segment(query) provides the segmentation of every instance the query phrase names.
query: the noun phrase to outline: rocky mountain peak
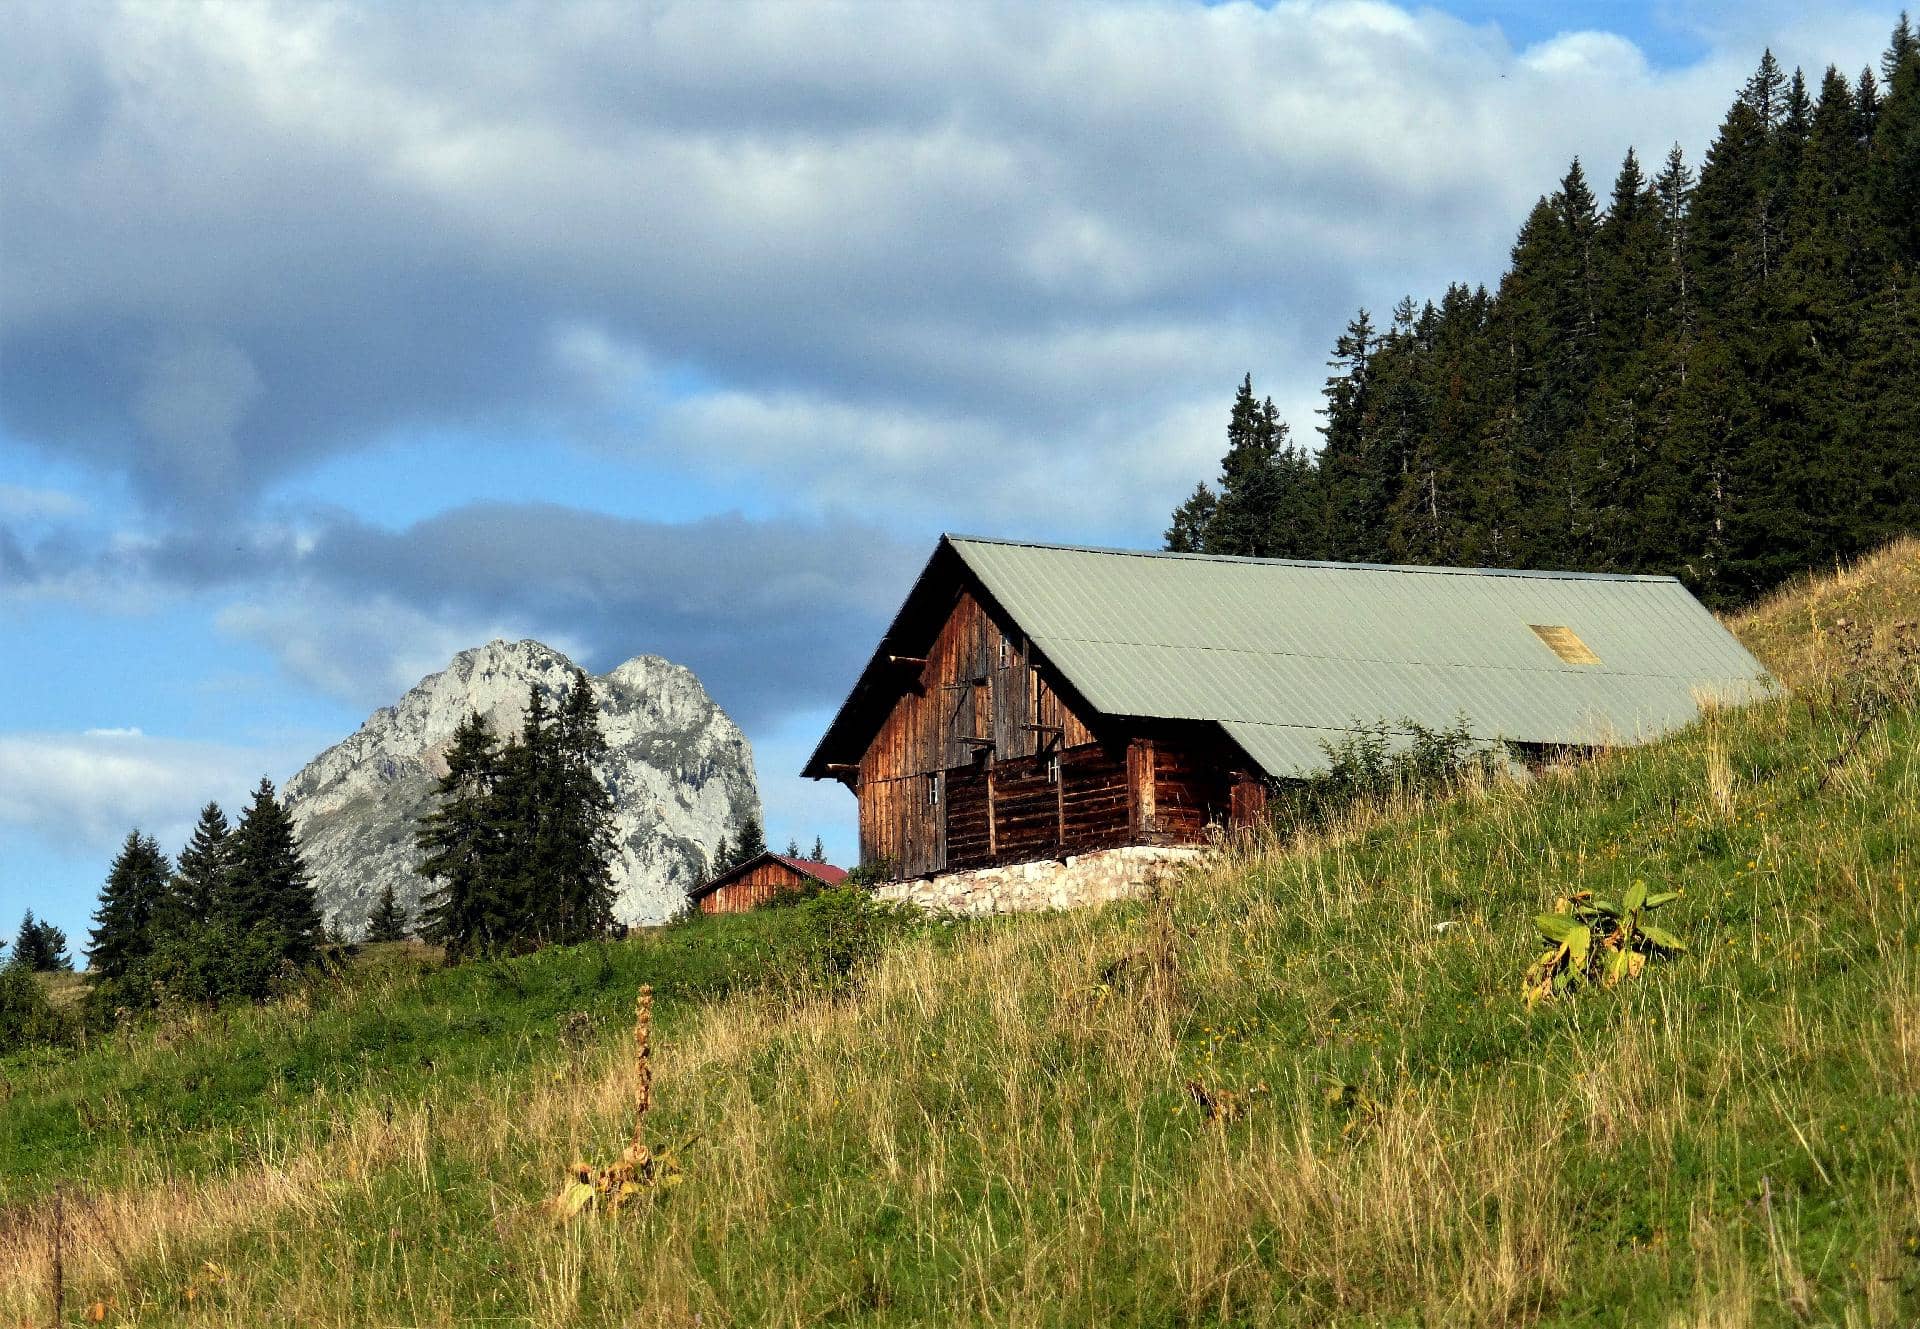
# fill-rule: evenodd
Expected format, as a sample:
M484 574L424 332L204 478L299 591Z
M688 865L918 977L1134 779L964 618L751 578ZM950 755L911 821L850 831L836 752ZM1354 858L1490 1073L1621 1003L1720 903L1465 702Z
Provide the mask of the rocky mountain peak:
M413 826L431 801L454 730L467 715L479 713L502 738L518 732L532 686L556 699L571 685L574 663L541 641L492 641L457 653L446 668L425 678L393 705L376 710L355 733L313 759L283 790L300 832L325 918L355 935L372 902L389 882L408 911L416 911L424 882L414 872ZM591 680L609 750L605 773L616 804L618 918L631 924L663 921L684 903L687 891L705 877L713 848L747 816L761 814L749 743L689 669L657 656L640 655Z

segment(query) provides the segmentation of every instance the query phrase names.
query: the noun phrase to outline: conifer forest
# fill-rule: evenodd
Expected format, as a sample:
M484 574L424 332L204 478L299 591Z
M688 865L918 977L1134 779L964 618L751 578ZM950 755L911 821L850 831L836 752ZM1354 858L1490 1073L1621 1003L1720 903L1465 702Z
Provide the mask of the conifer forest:
M1743 603L1798 572L1855 556L1920 523L1920 43L1904 14L1881 60L1852 77L1830 66L1816 81L1764 54L1696 167L1677 144L1652 163L1630 149L1603 198L1578 159L1524 220L1496 289L1454 283L1435 301L1404 297L1385 320L1358 312L1332 347L1319 450L1305 448L1248 376L1234 397L1221 473L1174 510L1166 548L1228 555L1675 574L1711 605Z

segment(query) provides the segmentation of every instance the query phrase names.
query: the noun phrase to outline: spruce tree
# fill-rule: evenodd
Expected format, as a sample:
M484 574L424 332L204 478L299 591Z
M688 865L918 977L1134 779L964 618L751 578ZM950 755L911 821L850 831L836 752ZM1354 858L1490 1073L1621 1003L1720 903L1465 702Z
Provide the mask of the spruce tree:
M1286 433L1270 398L1262 401L1254 394L1250 375L1244 377L1229 414L1227 451L1222 460L1217 503L1206 528L1206 549L1208 553L1256 557L1270 556L1273 515L1280 500L1280 456Z
M1869 155L1867 178L1895 258L1911 267L1920 265L1920 49L1904 14L1883 62L1885 92L1878 109Z
M66 971L72 969L72 961L67 951L67 939L65 931L45 920L36 920L30 908L25 914L14 938L12 962L37 972Z
M735 865L735 858L729 838L723 834L713 850L709 873L709 879L723 875Z
M1888 47L1881 57L1880 67L1883 80L1889 87L1893 84L1901 68L1909 61L1920 56L1920 37L1916 33L1907 11L1903 10L1891 34Z
M606 934L613 925L613 906L617 897L612 868L616 847L613 799L600 772L606 758L607 748L591 683L584 671L576 667L569 690L557 713L552 732L554 770L543 866L552 894L552 926L541 931L555 941L570 943Z
M156 939L155 919L167 908L170 866L153 837L131 830L111 866L99 900L89 944L89 968L105 979L123 978L134 965L152 953Z
M1217 497L1205 482L1196 485L1194 492L1173 512L1170 525L1163 537L1165 548L1168 552L1191 553L1208 553L1208 532L1218 505Z
M1854 99L1856 107L1856 136L1863 145L1871 142L1877 122L1879 101L1878 86L1871 68L1863 67L1854 85Z
M826 857L822 837L816 836L809 857L810 861L818 863L825 863Z
M241 935L256 933L271 937L283 957L298 965L310 962L324 937L321 916L291 818L279 800L273 782L263 776L231 838L233 843L232 923Z
M1438 306L1403 300L1384 334L1363 313L1337 340L1325 391L1324 444L1315 457L1297 453L1248 375L1237 385L1219 482L1200 485L1173 514L1166 545L1177 551L1673 572L1714 606L1734 605L1808 566L1853 554L1898 531L1920 528L1920 299L1920 45L1904 16L1880 65L1851 83L1829 68L1816 91L1767 52L1730 107L1696 177L1676 145L1650 183L1630 152L1601 214L1578 161L1523 222L1495 294L1452 286Z
M501 749L491 810L499 839L499 869L496 902L499 914L493 945L530 946L552 929L552 916L545 907L546 861L552 842L552 814L557 798L554 719L546 696L537 685L530 685L520 732Z
M226 915L232 906L234 844L226 817L217 803L209 802L202 809L189 841L177 857L173 887L174 904L187 922L204 922Z
M742 820L737 832L733 857L733 866L740 866L768 852L763 829L758 816L750 814Z
M1319 463L1324 527L1323 558L1380 561L1384 558L1390 480L1372 445L1373 397L1370 369L1376 346L1375 330L1367 310L1361 309L1336 341L1330 375L1325 384L1325 421Z
M368 942L397 942L405 940L409 929L406 913L398 905L393 885L389 882L383 886L382 891L368 917L365 938Z
M422 817L415 839L424 856L414 870L432 883L422 900L420 927L424 939L445 947L451 959L505 945L516 932L511 883L506 876L505 834L498 793L503 755L483 718L473 714L459 723L445 756L447 771L437 780L435 808Z

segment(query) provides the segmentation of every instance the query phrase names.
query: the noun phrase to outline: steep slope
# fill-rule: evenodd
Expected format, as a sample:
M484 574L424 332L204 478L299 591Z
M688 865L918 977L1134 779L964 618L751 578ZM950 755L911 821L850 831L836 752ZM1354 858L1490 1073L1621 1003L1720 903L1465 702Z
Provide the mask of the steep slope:
M235 1011L243 1058L218 1018L118 1036L64 1064L5 1066L13 1096L0 1101L0 1178L23 1178L0 1218L0 1268L50 1269L50 1187L67 1184L69 1306L98 1300L139 1323L833 1325L1915 1325L1920 1317L1920 771L1920 718L1909 679L1873 709L1820 683L1847 664L1809 647L1799 695L1708 715L1685 733L1539 779L1366 811L1324 836L1237 846L1149 902L941 928L894 945L840 986L706 979L716 965L765 962L807 915L781 909L630 943L316 989L286 1008ZM1690 947L1620 986L1528 1008L1520 976L1539 951L1532 917L1572 890L1619 896L1635 878L1684 892L1662 918ZM637 982L655 983L660 1002L648 1140L683 1142L684 1182L621 1212L559 1224L543 1208L575 1158L606 1162L628 1141L631 1061L624 1016ZM1844 594L1822 583L1745 624L1782 642L1833 642L1836 612L1890 625L1920 609L1909 593L1857 580ZM0 1281L0 1319L45 1320L51 1301L42 1276ZM252 1097L209 1103L208 1082L245 1073Z
M411 870L417 858L412 836L419 815L431 805L434 781L445 770L443 754L460 719L477 711L500 736L517 732L531 685L557 697L570 683L573 662L538 641L497 641L459 653L445 670L425 678L395 705L374 712L355 734L316 757L284 787L327 920L354 936L386 883L409 910L416 908L424 882ZM610 752L605 773L615 800L619 848L617 915L627 923L654 923L671 916L705 874L711 851L747 814L761 815L750 745L688 669L644 654L592 680Z
M1790 688L1818 686L1847 661L1834 636L1842 620L1859 624L1883 645L1894 627L1920 620L1920 539L1904 537L1849 565L1825 573L1803 577L1730 619L1730 625L1743 642Z

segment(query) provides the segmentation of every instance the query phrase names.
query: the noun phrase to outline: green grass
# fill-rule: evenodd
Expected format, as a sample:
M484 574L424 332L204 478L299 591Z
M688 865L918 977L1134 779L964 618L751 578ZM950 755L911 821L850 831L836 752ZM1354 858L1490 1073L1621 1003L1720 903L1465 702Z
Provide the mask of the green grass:
M776 910L625 943L442 972L387 958L300 1009L263 1008L6 1070L0 1164L12 1197L0 1222L0 1319L46 1319L47 1185L67 1185L70 1320L88 1303L139 1324L1190 1325L1908 1325L1920 1319L1920 718L1906 705L1880 720L1844 763L1852 721L1820 703L1828 582L1769 605L1740 629L1805 690L1801 698L1713 716L1687 733L1550 777L1370 812L1324 838L1241 846L1151 901L906 936L844 988L757 984L768 955L792 956L793 915ZM1539 949L1530 918L1576 888L1618 895L1636 877L1686 894L1661 917L1691 948L1621 987L1527 1009L1520 976ZM627 1138L628 1009L641 981L660 991L652 1139L693 1136L684 1182L621 1213L557 1224L543 1208L573 1160L610 1161ZM1841 598L1888 619L1910 611L1904 547ZM576 1009L594 1021L589 1047L564 1047L557 1022ZM71 1124L82 1101L108 1114L91 1129Z
M253 1160L266 1151L318 1138L338 1120L340 1102L375 1096L399 1108L457 1094L477 1081L549 1062L564 1050L562 1021L579 1012L572 1028L601 1043L626 1027L638 985L655 985L661 1022L670 1030L687 1006L792 970L798 958L782 917L765 913L699 919L620 943L549 949L533 955L443 967L434 951L414 945L367 945L289 1002L184 1010L127 1031L94 1036L82 1051L42 1050L0 1063L8 1088L0 1107L0 1203L20 1203L68 1182L107 1187L169 1171L194 1176Z

